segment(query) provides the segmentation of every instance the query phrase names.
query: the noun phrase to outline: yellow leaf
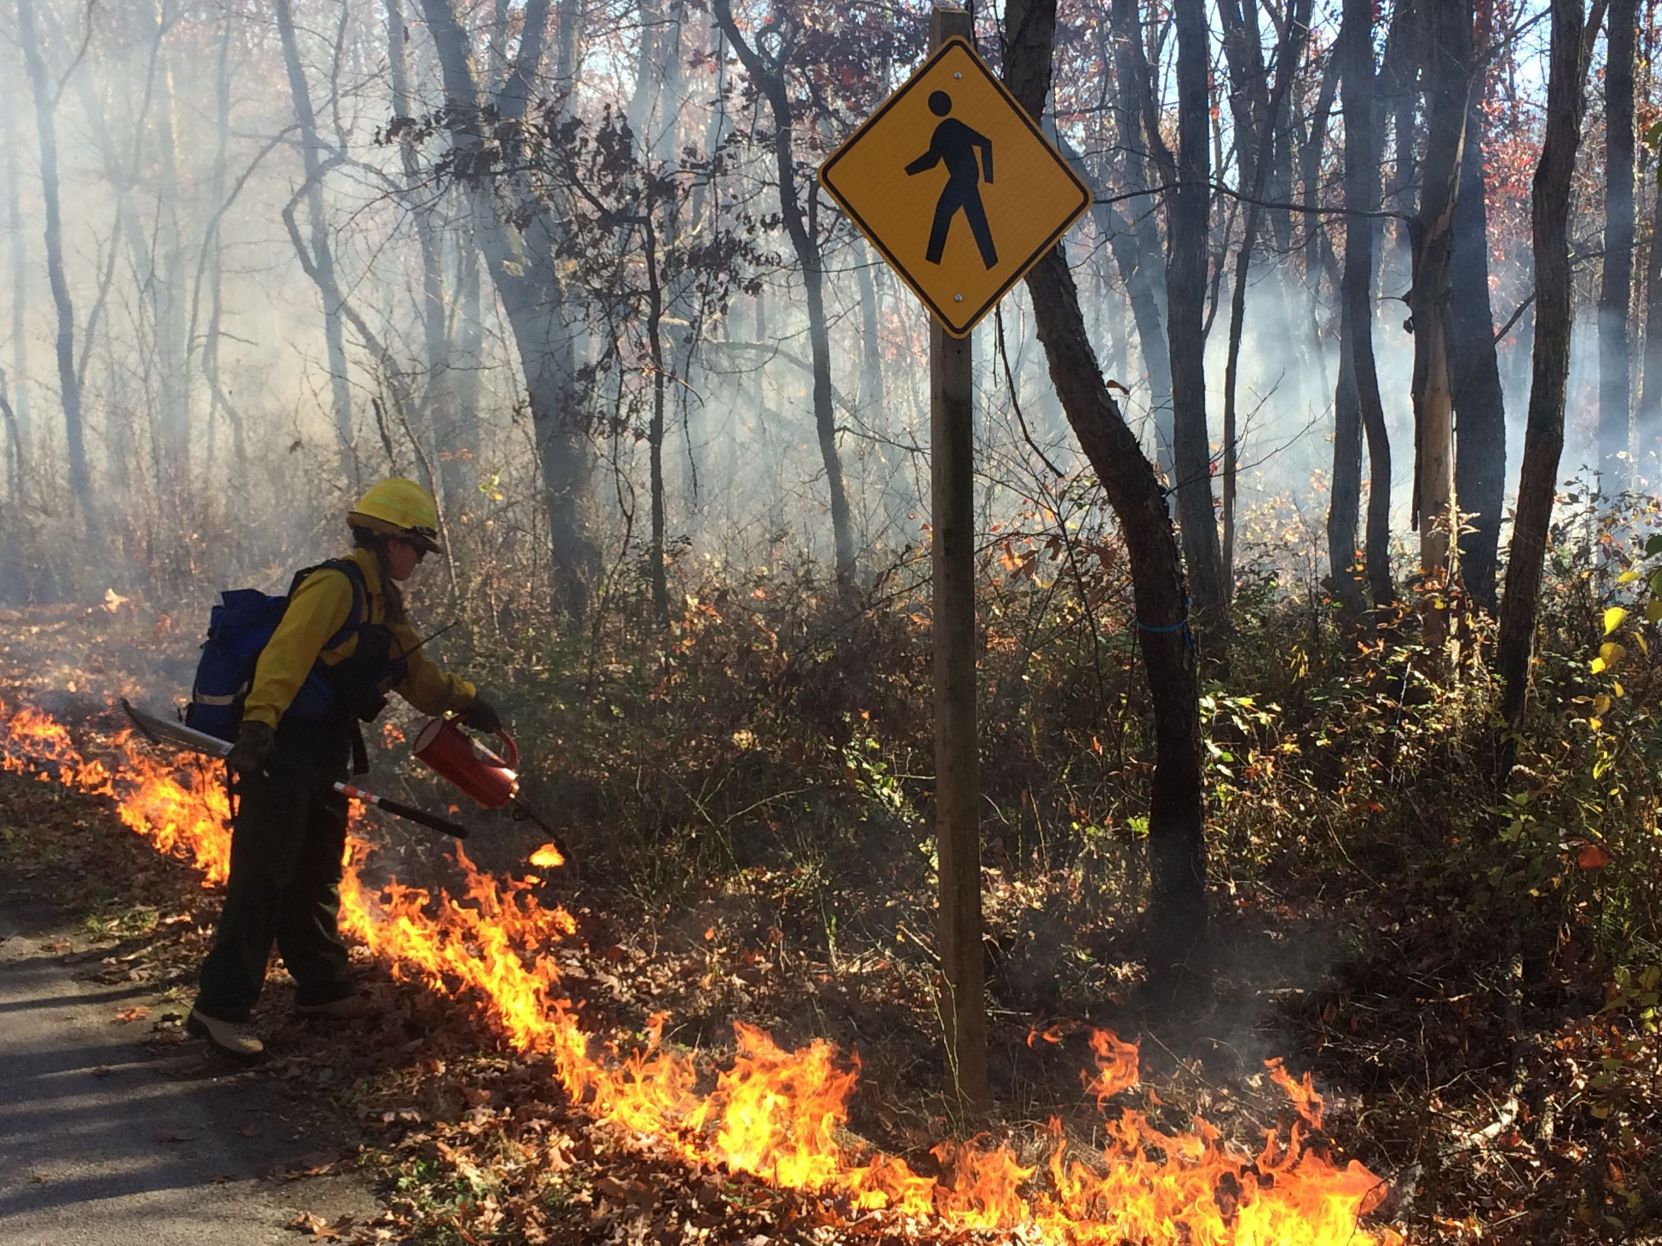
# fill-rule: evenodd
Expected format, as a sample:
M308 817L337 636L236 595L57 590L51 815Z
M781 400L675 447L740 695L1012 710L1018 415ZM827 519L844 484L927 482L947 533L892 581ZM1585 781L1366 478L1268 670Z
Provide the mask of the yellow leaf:
M1625 696L1625 689L1619 680L1612 680L1611 684L1613 695L1618 698Z
M1603 616L1604 635L1609 635L1619 627L1626 618L1627 612L1625 608L1613 605L1605 610Z
M1598 674L1603 672L1606 668L1606 661L1602 658L1595 658L1590 663L1590 669L1593 674Z
M1599 651L1600 658L1604 660L1607 668L1613 668L1625 656L1626 650L1624 646L1618 642L1608 641L1601 644Z
M1640 578L1640 573L1632 568L1621 573L1617 578L1616 584L1624 584L1634 582Z
M1611 707L1612 703L1612 697L1604 694L1599 694L1593 698L1593 708L1595 714L1601 716L1607 713Z

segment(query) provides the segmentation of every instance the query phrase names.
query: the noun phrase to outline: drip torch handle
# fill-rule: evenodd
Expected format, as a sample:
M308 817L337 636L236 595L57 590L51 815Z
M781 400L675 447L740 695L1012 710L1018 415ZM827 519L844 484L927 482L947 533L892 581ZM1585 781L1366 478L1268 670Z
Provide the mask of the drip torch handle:
M373 802L385 812L427 827L460 840L466 840L470 834L467 827L426 811L397 801L382 797Z
M505 730L498 730L495 734L497 739L502 743L505 751L504 759L509 770L517 770L519 765L519 750L515 738Z

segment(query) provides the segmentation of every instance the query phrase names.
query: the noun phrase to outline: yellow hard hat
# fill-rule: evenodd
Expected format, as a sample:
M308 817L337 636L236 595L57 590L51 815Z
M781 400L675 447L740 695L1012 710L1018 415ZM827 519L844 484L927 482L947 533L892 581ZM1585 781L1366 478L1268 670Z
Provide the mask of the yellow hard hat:
M347 516L348 524L382 534L402 537L430 551L443 552L437 540L437 510L432 496L416 482L403 478L389 478L370 487Z

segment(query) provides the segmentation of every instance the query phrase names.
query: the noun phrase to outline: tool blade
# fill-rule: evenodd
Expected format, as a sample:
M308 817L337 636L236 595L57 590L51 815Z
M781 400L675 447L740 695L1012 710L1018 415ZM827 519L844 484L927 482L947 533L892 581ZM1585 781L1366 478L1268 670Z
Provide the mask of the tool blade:
M232 750L231 744L216 737L189 727L179 722L162 718L139 709L123 698L120 705L140 732L153 742L167 744L219 758L225 758Z

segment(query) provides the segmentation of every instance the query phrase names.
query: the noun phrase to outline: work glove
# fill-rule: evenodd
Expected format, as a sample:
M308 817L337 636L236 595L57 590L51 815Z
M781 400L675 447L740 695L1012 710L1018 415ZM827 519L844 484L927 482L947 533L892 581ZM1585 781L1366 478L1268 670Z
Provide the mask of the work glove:
M227 758L227 762L232 771L243 776L259 773L275 747L275 731L270 725L256 721L244 721L241 725L236 743Z
M502 730L503 724L499 713L488 701L481 696L476 695L473 701L459 713L458 718L462 725L485 734L494 734Z

